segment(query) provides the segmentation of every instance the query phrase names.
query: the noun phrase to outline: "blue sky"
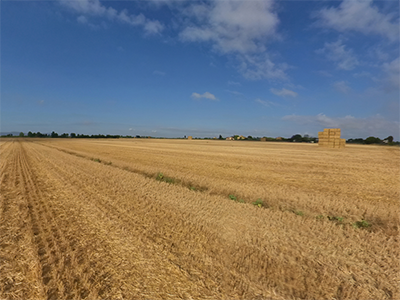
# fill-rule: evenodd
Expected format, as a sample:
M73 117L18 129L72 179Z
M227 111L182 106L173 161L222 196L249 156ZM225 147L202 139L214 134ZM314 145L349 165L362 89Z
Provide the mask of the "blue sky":
M339 1L132 1L66 1L1 1L1 132L22 131L97 134L146 135L167 137L231 135L289 137L297 133L315 135L324 128L341 127L343 138L377 136L384 138L391 134L399 141L399 1L343 0Z

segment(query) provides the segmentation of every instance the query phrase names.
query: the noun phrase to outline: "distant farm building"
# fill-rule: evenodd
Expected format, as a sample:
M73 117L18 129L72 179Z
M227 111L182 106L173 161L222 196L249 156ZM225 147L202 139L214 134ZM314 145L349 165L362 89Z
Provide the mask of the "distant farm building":
M340 138L341 133L341 129L339 128L336 128L332 129L324 129L324 131L318 133L319 143L318 141L319 146L323 147L332 148L344 148L346 143L346 140Z
M227 137L226 140L234 140L234 137Z

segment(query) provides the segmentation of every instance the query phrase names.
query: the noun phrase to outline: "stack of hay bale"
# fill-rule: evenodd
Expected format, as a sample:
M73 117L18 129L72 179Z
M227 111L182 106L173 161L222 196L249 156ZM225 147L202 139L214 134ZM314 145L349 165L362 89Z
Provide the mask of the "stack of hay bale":
M192 136L188 136L188 140L192 140Z
M333 129L324 129L324 131L318 133L319 143L318 141L319 146L330 148L344 148L345 146L346 140L340 138L341 133L341 129L339 128L335 128Z

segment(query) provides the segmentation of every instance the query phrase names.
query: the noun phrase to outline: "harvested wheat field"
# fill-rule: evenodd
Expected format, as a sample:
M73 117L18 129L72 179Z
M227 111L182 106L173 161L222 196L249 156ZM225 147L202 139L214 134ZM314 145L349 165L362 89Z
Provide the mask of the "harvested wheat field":
M0 144L1 195L0 202L0 299L399 299L399 165L399 148L371 146L347 146L343 149L329 149L310 144L271 143L230 141L166 140L141 139L119 140L41 139L3 139Z

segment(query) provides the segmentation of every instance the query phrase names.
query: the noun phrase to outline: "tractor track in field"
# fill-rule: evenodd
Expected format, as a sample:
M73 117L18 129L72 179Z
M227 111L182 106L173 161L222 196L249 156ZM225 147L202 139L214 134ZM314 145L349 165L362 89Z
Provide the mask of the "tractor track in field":
M72 298L76 297L85 298L89 294L90 286L88 280L82 280L89 271L90 267L88 263L84 264L79 255L82 250L73 236L66 236L60 227L56 213L48 204L45 197L41 191L26 159L25 151L23 150L19 161L25 193L25 197L27 198L33 233L35 246L41 266L41 275L48 299L57 299L62 295ZM64 283L61 285L54 284L59 278Z
M101 296L101 290L106 290L111 276L95 266L100 262L98 261L90 261L87 257L90 247L82 245L78 239L80 228L69 230L72 219L68 217L62 206L52 204L51 196L43 192L46 188L44 184L38 180L28 159L23 145L18 145L17 149L13 149L14 153L13 167L10 177L14 179L14 184L10 187L16 189L22 201L17 208L9 203L6 196L2 203L2 213L15 216L23 211L26 219L19 221L24 223L20 228L24 228L25 233L30 236L31 245L27 245L34 251L37 263L36 267L41 283L42 292L45 299L85 299L92 293L97 291L95 287L101 278L108 278L99 289ZM9 298L16 294L7 286L0 292L0 299L3 295ZM14 228L8 228L9 237L15 236L16 232L10 232ZM8 286L16 287L15 282L10 282ZM10 211L11 206L20 211ZM4 223L11 223L4 218ZM2 224L3 229L6 224Z
M212 274L207 274L204 270L200 271L197 269L202 269L201 263L192 265L182 260L184 256L181 249L176 249L173 241L179 239L181 232L174 230L173 226L185 228L192 225L186 220L172 212L150 204L149 206L144 207L128 205L122 202L116 201L117 196L105 190L103 191L103 186L113 186L112 182L103 181L99 182L98 178L92 176L93 172L87 168L75 165L72 172L71 166L67 166L46 158L43 158L48 166L47 171L60 182L64 182L65 186L74 194L76 199L81 198L83 194L87 201L101 213L103 220L107 220L116 226L124 229L124 235L131 238L137 239L140 235L140 246L141 250L154 256L164 264L165 269L171 269L176 270L170 274L177 273L191 281L200 283L203 291L201 295L203 300L210 291L204 290L205 285L214 290L213 285L217 285L208 277ZM158 230L155 230L157 219L159 220L158 226L165 227L171 227L171 234L169 238L165 237L163 233ZM37 149L30 149L34 152L40 155ZM168 220L174 220L174 224L168 224ZM213 235L208 235L211 244ZM226 268L223 266L217 266L220 268Z
M23 299L24 295L28 294L35 298L44 298L44 290L38 282L40 276L37 271L38 262L36 252L31 239L32 235L30 224L27 200L24 194L24 179L21 168L21 160L23 159L19 143L13 142L6 148L2 146L2 155L6 162L2 165L1 174L0 197L1 201L0 236L0 275L0 298L11 299Z
M0 290L0 300L3 296L7 299L46 299L50 300L63 299L96 299L104 295L104 299L118 299L107 294L113 289L109 286L112 281L111 275L101 266L102 260L90 260L90 245L82 243L83 229L69 226L74 221L72 215L68 215L61 203L52 203L53 196L47 193L45 184L39 181L32 168L22 145L18 143L11 151L12 158L8 164L9 176L2 183L2 201L1 244L2 252L9 255L3 255L2 259L5 266L0 271L0 276L3 280ZM36 269L36 278L32 280L31 286L21 290L20 286L26 286L26 278L13 278L13 274L19 274L27 270L18 265L18 261L29 260L29 257L21 257L26 253L18 254L18 248L25 247L30 249L30 268ZM35 294L29 294L29 289L32 290L32 285L39 291ZM17 243L25 233L25 244Z

